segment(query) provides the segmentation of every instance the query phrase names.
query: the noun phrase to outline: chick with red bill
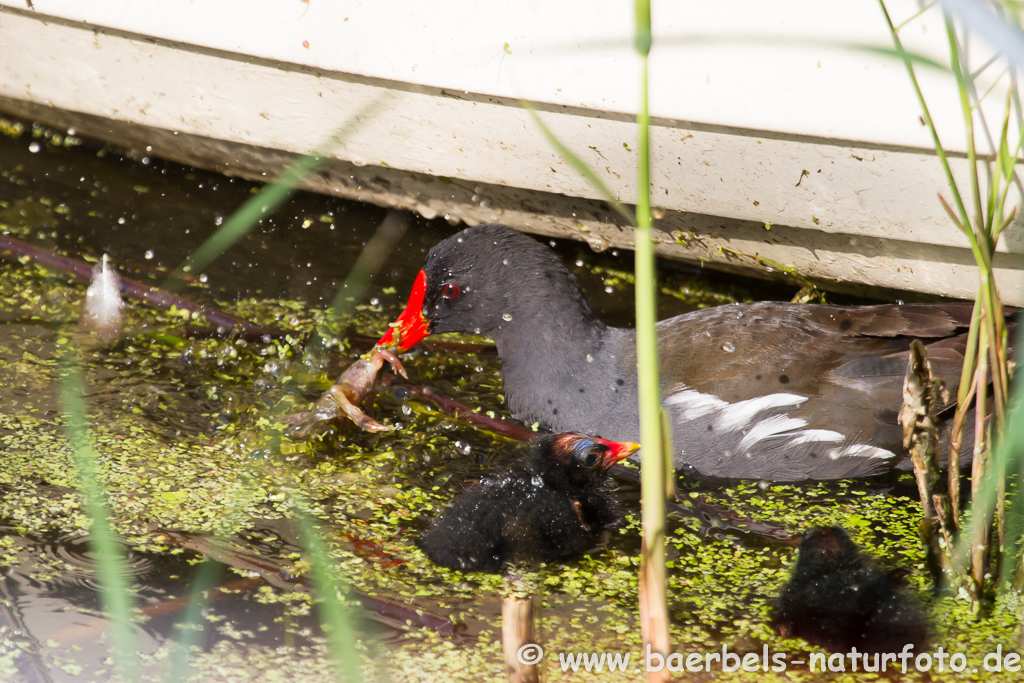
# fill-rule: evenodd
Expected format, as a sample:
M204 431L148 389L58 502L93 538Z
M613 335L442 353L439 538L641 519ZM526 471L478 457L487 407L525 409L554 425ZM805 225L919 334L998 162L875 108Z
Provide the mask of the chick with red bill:
M616 525L621 520L621 511L611 489L609 468L639 450L639 444L611 441L578 433L563 433L543 437L530 443L527 452L509 468L486 477L468 486L433 521L418 543L428 558L440 565L456 570L503 573L508 565L529 566L571 559L593 547L603 531Z

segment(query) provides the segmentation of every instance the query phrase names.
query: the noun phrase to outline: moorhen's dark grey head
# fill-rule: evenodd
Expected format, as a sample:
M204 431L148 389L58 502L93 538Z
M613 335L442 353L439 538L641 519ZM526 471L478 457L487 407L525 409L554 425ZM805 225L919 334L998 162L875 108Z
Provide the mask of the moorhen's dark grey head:
M508 563L536 564L570 558L586 550L603 530L615 524L619 518L618 506L608 487L608 469L640 448L635 443L620 443L576 433L547 436L534 442L527 453L512 468L487 477L463 491L432 523L418 544L433 562L450 568L471 571L501 572Z
M431 250L415 282L406 308L377 345L397 344L400 351L405 351L429 334L448 332L473 332L498 340L511 334L528 336L545 328L557 328L568 310L598 324L575 278L550 249L528 236L499 225L482 225L464 231L441 243ZM539 312L549 312L550 316L540 317Z

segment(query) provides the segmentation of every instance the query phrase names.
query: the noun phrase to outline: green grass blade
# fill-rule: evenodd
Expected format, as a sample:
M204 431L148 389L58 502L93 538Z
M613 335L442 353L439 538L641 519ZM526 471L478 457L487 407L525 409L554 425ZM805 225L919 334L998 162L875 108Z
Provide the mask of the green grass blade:
M363 680L358 654L354 646L355 632L351 625L344 597L346 591L335 569L327 545L316 526L305 502L293 497L291 507L296 519L306 552L305 557L310 565L310 572L319 601L318 608L321 623L327 638L329 651L337 669L338 678L353 683Z
M665 553L665 523L666 475L672 468L667 462L661 406L656 325L657 320L656 297L657 282L655 264L653 225L650 198L650 155L648 93L648 58L652 42L650 0L637 0L635 4L636 25L634 46L640 57L640 106L637 118L638 150L637 200L635 238L635 261L636 333L640 422L640 438L642 446L641 488L642 494L641 509L644 556L640 562L643 574L641 602L646 608L646 614L640 613L644 620L646 644L664 656L669 654ZM649 680L661 680L663 674L648 674Z
M330 306L327 318L329 329L334 327L343 316L350 312L355 302L361 298L372 275L378 272L396 244L400 241L408 226L408 215L398 210L391 210L365 245L356 260Z
M96 559L96 571L99 585L101 609L111 625L110 639L113 644L115 670L123 681L134 681L136 640L132 619L134 603L128 579L127 563L121 545L117 542L110 520L99 462L99 457L93 447L88 428L85 403L82 397L83 379L77 360L67 358L62 371L61 395L67 428L85 511L90 521L89 545Z
M896 53L904 63L922 111L923 117L933 140L934 147L939 158L962 223L976 259L980 263L980 256L977 243L969 228L971 224L944 149L939 138L938 133L914 71L913 62L909 54L905 51L885 4L885 0L878 0L892 38Z
M556 137L539 116L531 102L523 100L522 104L547 140L567 163L590 183L599 193L610 207L626 219L629 224L635 224L635 217L625 207L592 169Z
M169 683L175 683L186 680L189 668L189 660L192 648L198 644L202 629L202 613L206 593L215 587L221 573L221 564L207 559L200 564L192 583L187 604L181 620L176 626L180 632L165 680Z
M349 119L333 134L312 152L298 158L275 179L247 201L210 237L183 262L161 286L168 291L178 291L184 284L184 276L189 273L200 272L254 228L260 220L270 214L297 192L299 184L328 158L332 150L358 129L365 118L374 112L384 103L385 97L381 96L366 105Z

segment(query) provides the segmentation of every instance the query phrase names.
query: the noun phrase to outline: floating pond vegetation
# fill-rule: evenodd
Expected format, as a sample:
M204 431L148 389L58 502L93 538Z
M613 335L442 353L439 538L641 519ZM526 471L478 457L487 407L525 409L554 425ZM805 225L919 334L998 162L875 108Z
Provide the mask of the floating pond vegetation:
M173 651L175 605L188 594L198 557L170 539L170 533L199 537L221 534L241 556L280 568L285 578L270 584L239 565L227 567L205 610L208 638L195 647L189 662L194 680L333 680L330 657L310 593L285 579L303 576L309 568L291 512L292 495L301 492L346 586L365 595L383 598L466 626L458 638L384 619L360 619L360 667L372 679L382 663L395 681L502 680L500 577L436 568L416 548L415 539L464 482L509 461L515 444L411 400L399 385L381 389L373 404L376 418L396 429L371 435L339 421L306 438L297 436L284 416L305 411L357 354L356 334L376 340L404 303L405 288L388 281L371 304L358 303L334 328L322 308L295 299L242 297L216 304L228 312L289 334L271 342L206 337L186 328L205 323L184 311L157 311L132 303L125 308L125 337L103 345L75 332L85 288L33 266L6 262L0 273L0 561L4 599L32 618L23 596L46 596L80 619L98 619L96 595L66 588L83 564L44 547L80 542L88 527L57 390L66 347L77 345L90 426L115 530L131 557L143 557L152 569L134 576L140 634L140 680L159 680ZM754 522L768 522L794 534L814 525L841 525L866 550L885 563L906 568L936 623L935 647L966 653L970 666L962 673L911 673L918 680L999 680L982 666L984 656L1017 640L1016 597L1003 597L988 620L976 621L966 600L930 594L916 527L919 513L912 481L894 480L804 485L706 484L684 480L677 485L682 502L699 498ZM806 643L779 638L768 629L773 597L788 578L797 547L741 528L720 526L679 510L672 515L667 556L672 647L678 653L785 652L789 661L810 659ZM635 487L622 484L627 513L604 545L580 560L538 571L540 623L547 680L637 680L644 665L636 612L639 524ZM494 416L507 418L496 354L433 349L403 357L411 380ZM83 663L81 642L64 632L34 641L0 629L0 680L18 680L32 664L88 680L103 670L103 658ZM63 201L30 198L0 201L0 222L17 235L48 244L67 221ZM749 293L673 276L662 282L662 292L690 308L749 298ZM609 286L618 298L631 288L631 274L609 264L610 255L581 255L577 270L600 294ZM631 661L624 671L561 671L558 653L630 653ZM731 680L819 680L822 674L794 664L784 672L741 671L729 674ZM848 670L834 680L860 678Z
M129 306L126 324L131 336L108 346L85 346L81 358L93 437L117 534L132 552L181 557L184 551L161 537L161 529L197 534L227 533L242 548L299 575L305 570L288 511L288 492L297 488L306 497L346 585L466 624L466 635L453 639L426 629L366 627L389 642L383 656L393 680L494 680L504 676L500 645L500 577L435 568L415 546L415 538L464 481L508 460L513 444L406 400L399 389L384 390L376 399L377 417L399 428L373 436L338 422L312 438L296 438L280 418L305 409L355 354L340 337L314 358L305 353L304 342L324 326L325 313L295 302L267 299L222 304L231 312L293 333L284 340L264 343L183 337L184 315ZM60 376L59 350L70 341L84 289L29 266L6 268L0 280L4 317L0 330L0 442L4 447L0 465L0 563L25 571L24 539L83 534L88 529L55 388ZM808 661L805 643L777 638L768 628L772 598L787 579L796 548L753 534L703 528L699 518L674 518L668 556L673 647L679 652L779 652ZM622 652L634 657L628 671L600 673L600 680L635 680L642 650L635 610L639 539L636 503L603 548L576 562L544 568L538 575L542 589L539 628L548 657L543 661L552 680L594 680L584 667L562 674L557 653ZM744 483L715 488L683 481L681 498L700 496L751 520L775 523L795 533L812 525L836 524L848 529L857 543L886 562L912 569L915 589L927 594L923 555L916 538L916 496L908 482L843 482L802 486ZM233 680L329 677L327 646L310 614L310 595L265 585L238 589L255 601L274 605L270 624L243 623L221 615L212 626L220 636L190 659L195 675ZM412 354L405 361L411 378L485 411L505 417L497 356L437 350ZM975 622L965 601L927 596L945 651L963 651L976 663L997 646L1009 647L1015 640L1014 604L999 605L990 621ZM397 298L387 306L360 307L344 320L341 328L372 337L384 328L400 303ZM58 582L70 569L57 553L32 555L29 573L36 582ZM735 679L810 680L820 675L797 665L784 674L736 672ZM0 672L10 670L25 642L7 637L0 644ZM59 646L34 653L45 666L74 666L74 658ZM168 644L157 642L143 655L143 670L158 672ZM261 643L263 627L282 629L288 646L273 648ZM377 671L365 645L360 645L366 675ZM943 679L934 671L919 678Z

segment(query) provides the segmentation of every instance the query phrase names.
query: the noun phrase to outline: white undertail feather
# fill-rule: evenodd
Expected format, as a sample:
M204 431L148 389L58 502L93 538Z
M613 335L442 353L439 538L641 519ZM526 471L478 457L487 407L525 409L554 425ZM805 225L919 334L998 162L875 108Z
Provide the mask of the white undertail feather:
M864 444L853 444L841 449L833 449L828 452L828 457L834 460L845 457L886 458L890 458L895 455L887 450Z
M738 402L723 408L715 423L715 428L725 432L738 431L747 427L757 414L773 408L795 406L805 402L807 398L796 394L781 393L766 395Z
M693 420L728 406L727 402L710 395L687 389L673 394L663 402L667 405L678 405L682 410L684 419Z
M786 415L773 415L757 423L747 431L738 446L738 451L744 451L759 441L769 438L784 436L793 436L792 432L806 426L808 422L799 418L791 418Z
M792 446L812 442L840 443L845 440L845 436L841 433L830 430L810 429L801 432L788 443Z
M726 455L751 457L752 449L775 453L779 449L808 448L807 444L837 444L827 451L827 457L833 460L844 458L886 459L895 457L894 452L866 444L844 444L848 439L841 432L825 429L805 429L809 423L804 418L790 417L785 409L799 406L807 401L807 397L789 393L770 394L734 403L681 386L663 402L685 420L696 423L695 434L714 434L713 439L721 439L724 434L739 434L735 447L727 446ZM767 440L776 440L767 444L761 444Z
M116 271L108 265L108 258L105 253L101 262L94 267L92 280L87 290L84 311L80 321L80 326L87 331L94 332L107 341L120 335L123 321L122 312L123 304L120 288L120 279Z

